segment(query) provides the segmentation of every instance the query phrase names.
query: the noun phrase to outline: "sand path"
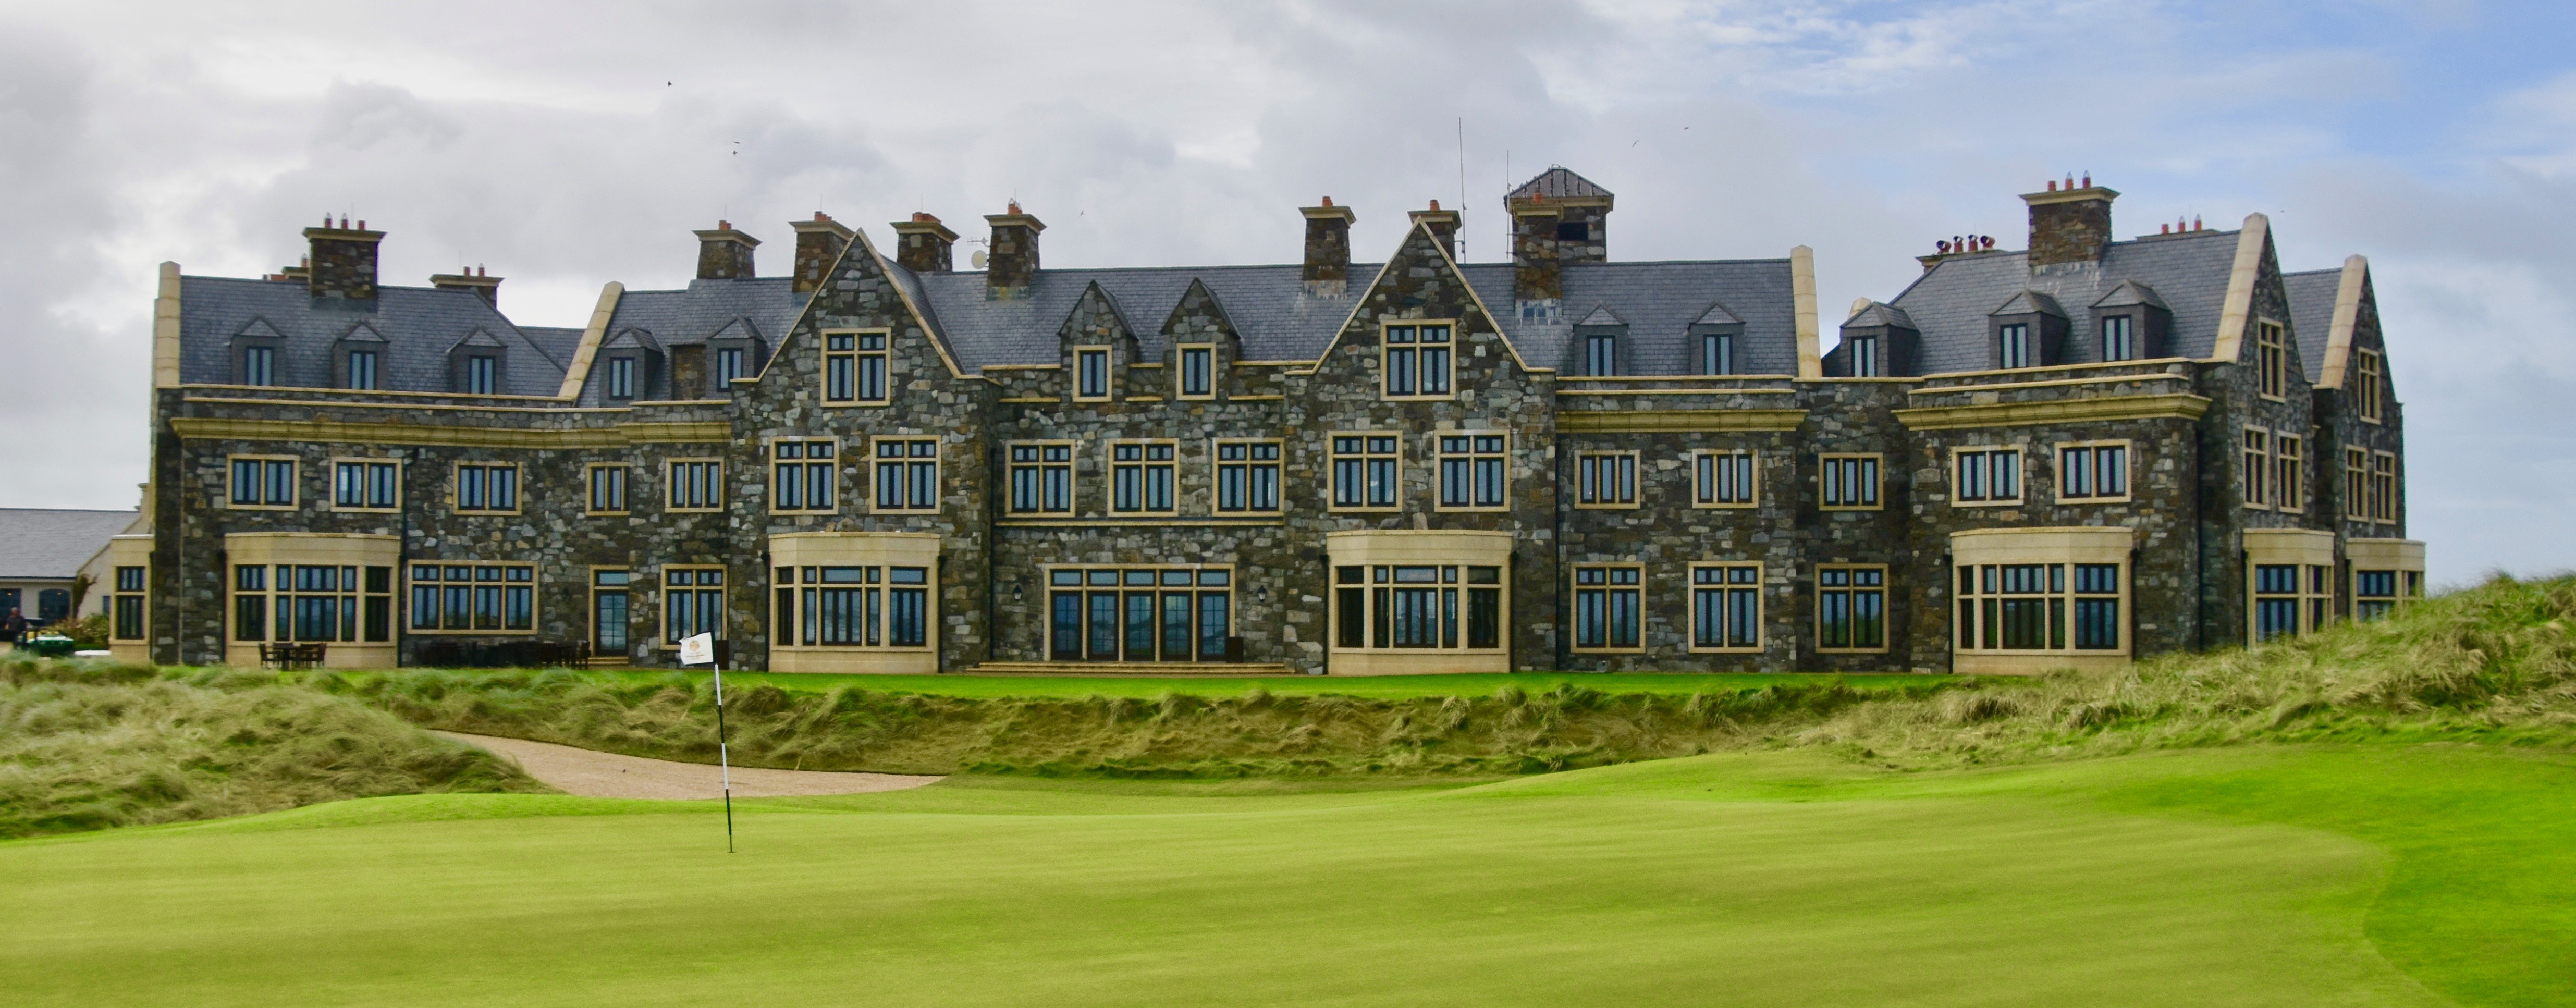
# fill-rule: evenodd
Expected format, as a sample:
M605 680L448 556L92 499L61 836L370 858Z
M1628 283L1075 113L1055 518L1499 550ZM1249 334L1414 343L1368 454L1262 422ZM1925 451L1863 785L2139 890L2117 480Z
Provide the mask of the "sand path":
M722 780L717 766L649 759L526 740L437 731L436 735L474 745L516 761L529 775L564 792L578 796L655 799L712 799L722 797ZM936 782L941 777L873 773L810 771L733 767L731 792L738 797L808 796L878 792L916 788Z

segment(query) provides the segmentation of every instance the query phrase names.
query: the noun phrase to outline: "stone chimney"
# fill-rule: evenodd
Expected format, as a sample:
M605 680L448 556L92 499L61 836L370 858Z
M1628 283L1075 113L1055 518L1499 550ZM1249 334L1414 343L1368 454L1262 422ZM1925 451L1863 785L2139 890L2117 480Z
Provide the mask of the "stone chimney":
M497 288L504 278L489 277L481 267L461 268L458 274L434 274L429 278L433 287L440 290L471 290L497 310Z
M2111 237L2111 203L2120 194L2105 187L2093 186L2088 174L2079 188L2071 176L2063 187L2053 180L2044 191L2022 195L2029 209L2028 264L2033 268L2062 264L2099 262Z
M1454 259L1458 254L1456 236L1460 223L1460 214L1454 210L1442 210L1436 199L1430 201L1428 210L1409 211L1408 215L1412 224L1427 227Z
M1515 267L1514 296L1517 301L1554 301L1562 298L1561 269L1558 248L1554 235L1563 211L1542 196L1509 200L1513 226L1512 260Z
M814 291L822 285L826 273L839 258L853 236L852 231L818 210L811 221L795 221L790 223L797 235L792 287L795 292L804 293ZM749 276L749 259L746 251L745 276Z
M746 279L755 277L754 253L758 240L733 228L729 221L720 221L717 229L695 231L701 244L696 275L698 279Z
M953 270L952 247L958 236L945 227L936 216L925 212L915 212L908 221L892 222L892 227L897 236L897 264L916 273L948 272Z
M991 232L987 266L987 299L1014 299L1025 295L1034 273L1040 269L1039 234L1045 227L1035 216L1024 214L1016 201L1009 203L1007 214L986 216Z
M1350 267L1350 228L1357 218L1351 209L1334 205L1330 196L1324 196L1319 206L1300 208L1306 222L1302 276L1306 293L1324 296L1338 296L1347 290Z
M353 229L345 216L334 226L327 214L322 226L303 230L310 247L307 282L311 297L369 301L376 300L378 275L377 254L384 232L367 230L362 220Z

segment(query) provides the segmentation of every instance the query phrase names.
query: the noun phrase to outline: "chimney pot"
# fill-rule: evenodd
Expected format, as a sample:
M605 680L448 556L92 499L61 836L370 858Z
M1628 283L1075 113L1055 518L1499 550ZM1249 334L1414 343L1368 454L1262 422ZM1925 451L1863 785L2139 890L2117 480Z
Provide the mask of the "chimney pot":
M2195 215L2193 219L2193 230L2196 231L2202 230L2201 218L2199 216Z
M1022 215L1023 212L1016 200L1008 201L1008 213L1011 215Z
M1995 239L1991 236L1986 236L1982 242L1983 247L1988 250L1992 249L1995 243Z
M2171 232L2170 225L2160 224L2159 234L2170 234Z
M1430 200L1428 209L1435 211L1440 209L1437 199Z
M2091 188L2092 184L2088 170L2082 177L2083 188Z
M2054 180L2050 180L2047 184L2046 191L2053 192L2057 190L2057 185Z

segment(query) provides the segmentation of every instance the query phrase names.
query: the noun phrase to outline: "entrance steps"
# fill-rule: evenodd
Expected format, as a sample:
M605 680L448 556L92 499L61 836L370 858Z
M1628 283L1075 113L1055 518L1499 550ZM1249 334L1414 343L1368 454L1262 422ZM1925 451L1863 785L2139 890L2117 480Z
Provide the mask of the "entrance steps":
M997 676L1211 678L1283 677L1297 674L1282 663L1205 663L1047 662L1004 661L983 663L953 674Z

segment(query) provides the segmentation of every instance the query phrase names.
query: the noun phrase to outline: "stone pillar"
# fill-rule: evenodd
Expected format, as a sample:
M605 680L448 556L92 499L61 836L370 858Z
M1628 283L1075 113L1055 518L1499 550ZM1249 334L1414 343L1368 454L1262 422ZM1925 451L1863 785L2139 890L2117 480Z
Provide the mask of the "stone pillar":
M952 247L958 236L945 227L936 216L925 212L915 212L909 221L893 222L891 226L896 234L897 264L916 273L948 272L953 270Z
M2111 203L2119 194L2111 189L2091 185L2088 176L2083 187L2060 187L2052 181L2046 191L2021 195L2029 209L2029 265L2035 268L2054 264L2099 262L2107 245L2111 240Z
M1560 261L1554 234L1563 210L1541 198L1512 200L1512 260L1515 267L1514 295L1516 301L1555 301L1562 297Z
M1454 210L1443 210L1436 200L1431 200L1427 210L1410 211L1407 216L1414 225L1427 227L1435 239L1447 250L1454 260L1458 254L1456 236L1460 223L1460 214Z
M1034 273L1040 269L1038 236L1045 226L1036 217L1022 213L1017 202L1011 202L1007 214L986 216L991 232L987 269L987 299L1010 299L1024 296Z
M373 301L377 295L377 253L385 232L367 230L362 220L353 229L343 217L335 228L326 216L324 226L303 230L310 247L307 282L312 297Z
M760 241L735 229L726 221L719 221L718 229L694 231L701 243L696 275L698 279L746 279L755 277L754 250Z
M503 282L503 278L489 277L481 267L469 269L461 268L458 274L434 274L429 278L433 287L442 290L471 290L497 310L497 287Z
M852 231L818 210L811 221L790 222L797 236L792 287L795 292L804 293L820 288L826 273L839 258L853 236Z
M1300 208L1306 222L1302 277L1307 293L1331 296L1339 295L1347 289L1350 269L1350 227L1355 221L1355 213L1347 207L1335 206L1327 195L1319 206Z

